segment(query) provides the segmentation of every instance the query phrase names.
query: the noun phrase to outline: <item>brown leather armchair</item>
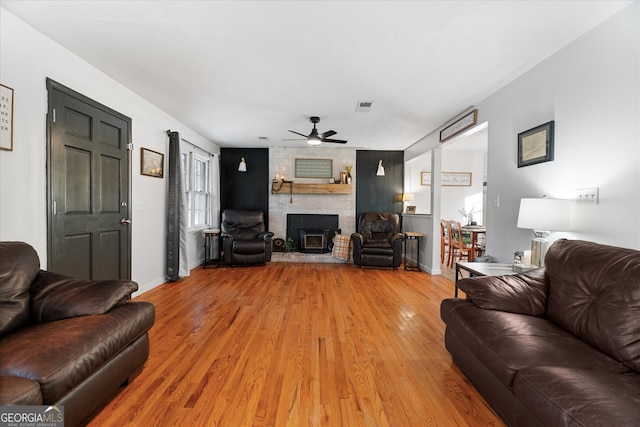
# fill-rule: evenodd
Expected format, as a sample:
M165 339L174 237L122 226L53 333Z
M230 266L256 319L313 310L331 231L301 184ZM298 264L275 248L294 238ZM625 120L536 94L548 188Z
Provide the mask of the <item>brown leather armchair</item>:
M256 211L229 209L226 209L222 211L221 231L221 235L223 239L223 245L224 259L225 263L232 266L237 265L261 265L271 260L272 250L272 243L273 233L265 230L264 215L263 211Z
M360 266L395 268L400 267L402 256L402 247L403 235L399 232L400 228L399 215L390 213L383 213L375 212L362 214L358 220L358 232L352 234L351 239L353 242L353 255L354 263Z

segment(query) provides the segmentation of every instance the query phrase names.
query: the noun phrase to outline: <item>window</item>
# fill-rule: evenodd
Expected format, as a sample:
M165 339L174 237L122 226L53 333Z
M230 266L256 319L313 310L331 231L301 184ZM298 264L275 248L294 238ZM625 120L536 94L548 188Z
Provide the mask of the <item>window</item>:
M211 193L210 176L211 169L209 158L205 157L193 152L183 152L181 156L182 158L182 176L185 183L185 192L188 216L188 228L202 228L210 226Z

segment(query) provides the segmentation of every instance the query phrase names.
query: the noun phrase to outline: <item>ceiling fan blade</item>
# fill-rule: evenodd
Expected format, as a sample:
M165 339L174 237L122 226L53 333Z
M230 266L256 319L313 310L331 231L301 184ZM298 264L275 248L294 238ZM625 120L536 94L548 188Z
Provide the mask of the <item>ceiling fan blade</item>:
M344 140L330 139L323 139L323 142L334 143L346 144L349 141Z
M308 135L300 133L295 131L290 130L288 131L298 135L302 136L306 138L308 137Z
M321 137L324 139L332 136L336 134L337 134L337 132L333 130L329 130L329 131L322 133Z

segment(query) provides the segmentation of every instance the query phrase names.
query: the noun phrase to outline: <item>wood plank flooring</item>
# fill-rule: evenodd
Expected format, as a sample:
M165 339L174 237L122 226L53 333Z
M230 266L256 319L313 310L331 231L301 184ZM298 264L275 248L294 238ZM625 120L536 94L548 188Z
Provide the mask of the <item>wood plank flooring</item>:
M270 263L263 267L195 269L189 278L159 286L135 299L152 302L156 308L156 323L150 332L151 346L149 359L140 375L94 418L90 426L311 426L504 426L451 360L443 342L444 326L439 316L440 301L453 295L453 282L442 277L401 270L361 269L353 265Z

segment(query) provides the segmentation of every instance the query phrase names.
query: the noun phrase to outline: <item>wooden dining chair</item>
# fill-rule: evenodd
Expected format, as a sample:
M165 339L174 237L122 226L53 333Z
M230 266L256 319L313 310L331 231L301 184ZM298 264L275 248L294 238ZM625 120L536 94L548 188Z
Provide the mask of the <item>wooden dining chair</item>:
M444 262L445 256L446 253L447 259L447 265L449 262L450 247L449 234L449 221L445 220L441 220L441 227L440 225L441 233L441 246L440 250L441 256L441 264L445 263Z
M450 245L448 266L453 267L458 257L461 261L465 256L468 261L470 258L471 246L469 242L465 242L460 222L453 220L449 221L449 237Z

